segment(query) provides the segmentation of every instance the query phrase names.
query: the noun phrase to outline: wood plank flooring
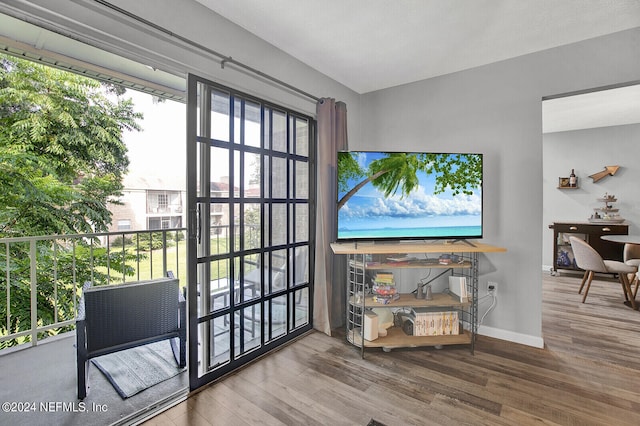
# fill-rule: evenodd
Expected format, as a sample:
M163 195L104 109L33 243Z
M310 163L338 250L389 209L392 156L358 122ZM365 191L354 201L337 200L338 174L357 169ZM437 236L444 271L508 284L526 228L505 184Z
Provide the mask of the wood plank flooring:
M359 350L344 342L344 336L331 337L314 332L193 395L186 401L147 421L145 425L366 425L372 418L386 425L636 425L640 424L640 313L624 306L622 289L619 282L600 277L594 282L584 305L578 292L581 277L566 275L554 277L545 272L543 276L543 336L547 347L538 349L481 336L477 340L475 355L471 355L468 347L400 349L385 354L381 349L369 349L362 360Z

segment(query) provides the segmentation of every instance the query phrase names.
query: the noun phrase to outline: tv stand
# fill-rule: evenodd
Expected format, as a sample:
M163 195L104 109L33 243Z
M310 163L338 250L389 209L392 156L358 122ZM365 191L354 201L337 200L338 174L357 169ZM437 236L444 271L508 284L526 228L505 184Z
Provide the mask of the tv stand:
M454 244L457 242L461 242L468 245L472 247L476 247L476 245L468 240L463 238L459 239L455 239L450 241L449 244Z
M471 244L455 244L442 242L438 244L428 243L402 243L390 245L356 245L352 243L332 243L331 248L336 255L347 255L347 281L346 290L347 306L345 322L346 326L346 340L353 345L360 348L362 358L366 348L380 348L387 353L394 348L455 345L468 345L473 354L478 322L478 258L480 253L505 252L506 249L481 243ZM375 300L367 273L405 268L438 269L443 273L466 278L468 299L464 300L454 297L449 293L434 293L431 300L416 298L414 293L401 293L399 299L382 304ZM456 331L434 335L420 334L407 334L403 327L396 325L389 328L386 336L377 337L372 340L366 340L367 330L365 323L370 316L370 308L389 309L395 313L413 308L417 308L446 315L451 314L456 316ZM383 255L400 254L458 254L460 262L447 264L435 263L426 258L415 261L392 261ZM378 255L376 259L372 259L372 255Z

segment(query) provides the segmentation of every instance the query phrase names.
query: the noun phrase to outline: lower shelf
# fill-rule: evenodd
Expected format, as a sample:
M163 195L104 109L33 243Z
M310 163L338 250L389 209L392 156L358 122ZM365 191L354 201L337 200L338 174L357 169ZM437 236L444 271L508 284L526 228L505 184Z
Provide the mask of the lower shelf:
M373 341L364 340L364 347L381 347L387 349L407 347L418 347L431 346L448 345L471 344L471 333L465 329L461 334L455 335L429 336L408 336L399 327L392 327L387 330L388 334ZM360 347L363 341L360 329L356 329L349 332L347 336L347 340L356 346Z

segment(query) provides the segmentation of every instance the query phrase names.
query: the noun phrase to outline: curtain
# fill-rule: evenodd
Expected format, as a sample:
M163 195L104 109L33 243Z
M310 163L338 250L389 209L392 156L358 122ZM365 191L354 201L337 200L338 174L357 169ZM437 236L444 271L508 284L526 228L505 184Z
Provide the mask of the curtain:
M347 104L328 98L318 100L317 107L318 138L317 175L316 241L315 260L313 324L315 329L331 336L331 330L344 324L346 296L345 292L346 278L346 259L342 256L333 255L330 245L336 238L337 195L336 191L337 151L347 150Z

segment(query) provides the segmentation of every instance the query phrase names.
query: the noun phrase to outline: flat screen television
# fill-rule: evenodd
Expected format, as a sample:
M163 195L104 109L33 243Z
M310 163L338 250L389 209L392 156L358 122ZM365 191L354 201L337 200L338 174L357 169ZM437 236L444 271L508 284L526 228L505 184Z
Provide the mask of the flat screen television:
M385 152L361 151L338 152L337 189L337 241L378 241L432 239L445 239L462 240L482 238L483 234L483 155L476 153Z

